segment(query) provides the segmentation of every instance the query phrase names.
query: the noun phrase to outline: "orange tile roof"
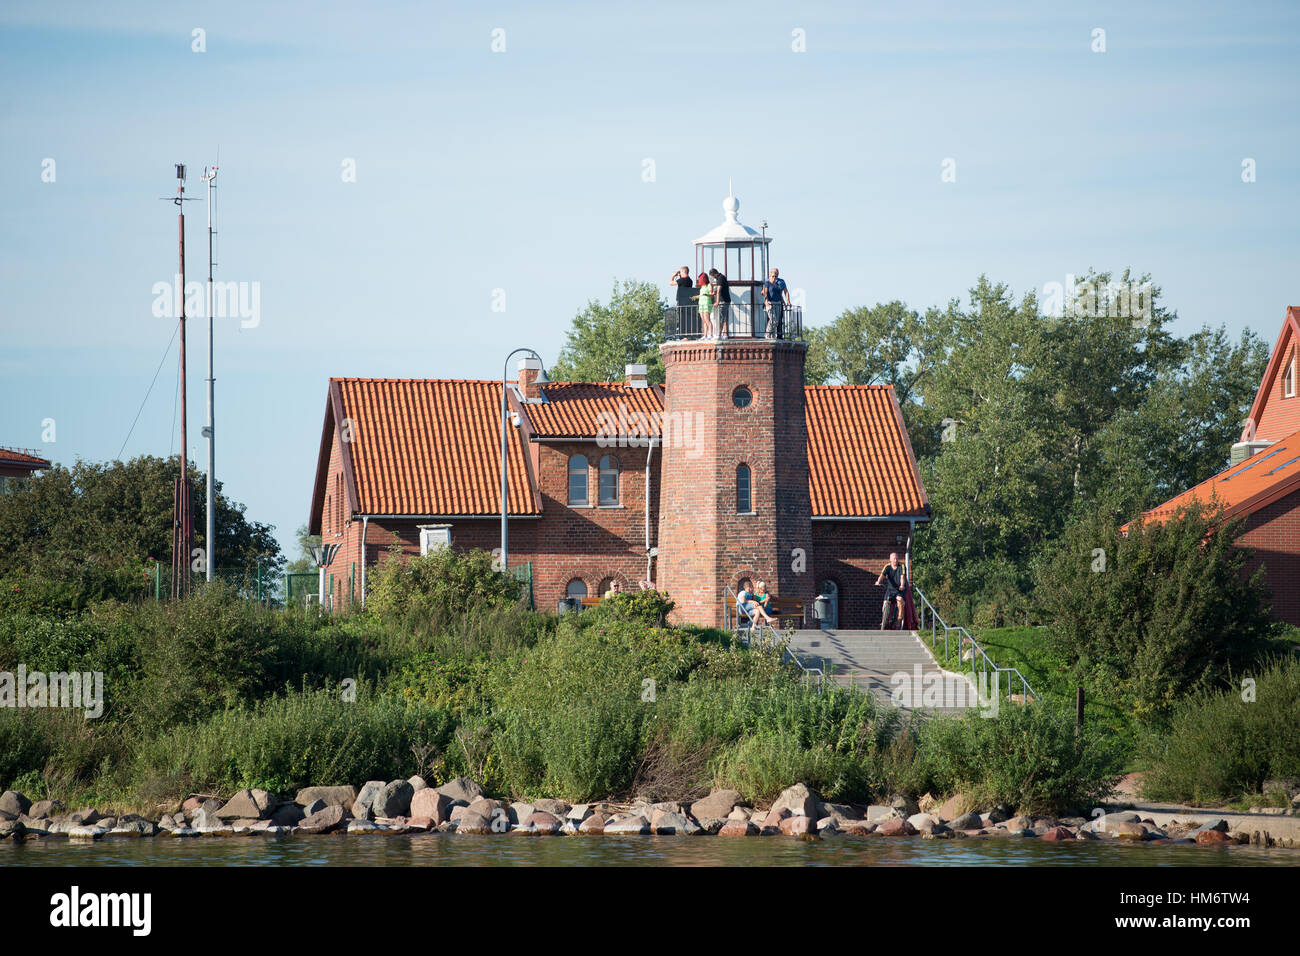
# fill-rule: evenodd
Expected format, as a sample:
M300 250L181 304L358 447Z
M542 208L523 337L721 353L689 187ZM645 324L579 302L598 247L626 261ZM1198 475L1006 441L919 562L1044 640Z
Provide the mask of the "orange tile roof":
M331 382L314 496L312 528L317 529L334 434L333 421L351 420L352 441L344 444L343 466L351 508L358 515L489 515L499 513L499 443L500 383L480 381L335 378ZM813 517L927 516L930 507L891 386L813 386L805 388L811 506ZM627 414L663 412L663 388L633 389L622 383L561 383L545 386L548 403L522 405L536 437L596 438L602 411L618 417L621 404ZM541 506L531 488L521 430L509 429L510 513L539 515Z
M337 389L340 419L352 420L352 441L343 447L349 450L356 499L355 508L358 514L487 515L500 512L500 383L489 381L372 379L343 378L330 380ZM509 474L508 504L511 514L535 514L541 512L530 488L523 442L517 428L508 428Z
M1143 517L1146 522L1158 522L1172 517L1177 510L1196 501L1208 505L1221 504L1226 518L1248 515L1300 488L1300 430L1280 440L1240 463L1230 467L1183 493L1144 513ZM1120 530L1127 531L1128 524Z
M809 458L809 481L813 516L919 516L928 514L928 499L915 466L915 461L892 385L810 386L805 389Z
M27 451L4 447L0 447L0 462L16 465L28 465L35 469L42 469L51 467L51 462Z
M643 415L651 436L659 436L663 406L663 390L657 386L634 388L625 383L552 383L542 388L547 400L544 404L529 404L526 408L535 436L546 438L592 438L600 435L602 426L606 427L604 434L645 434L636 427L640 420L632 416Z

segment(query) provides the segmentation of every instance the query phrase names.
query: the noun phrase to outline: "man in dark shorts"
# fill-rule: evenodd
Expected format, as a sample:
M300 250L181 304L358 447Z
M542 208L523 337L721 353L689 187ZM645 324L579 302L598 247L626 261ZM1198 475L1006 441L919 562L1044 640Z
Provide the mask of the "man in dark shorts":
M892 552L889 557L889 562L882 570L875 583L879 587L884 581L885 593L882 609L881 629L887 629L891 603L896 604L898 616L898 627L902 625L904 604L903 591L906 580L906 569L900 564L897 552Z
M714 268L708 271L716 290L716 302L714 310L720 338L727 338L727 323L731 305L731 294L727 277Z

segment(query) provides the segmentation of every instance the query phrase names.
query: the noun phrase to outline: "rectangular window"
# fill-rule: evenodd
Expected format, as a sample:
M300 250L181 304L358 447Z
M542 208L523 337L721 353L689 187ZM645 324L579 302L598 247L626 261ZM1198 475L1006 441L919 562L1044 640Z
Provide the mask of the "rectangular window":
M1296 355L1293 349L1292 354L1285 373L1283 383L1283 397L1295 397Z
M420 532L420 552L422 556L432 551L451 546L451 525L423 525L418 528Z

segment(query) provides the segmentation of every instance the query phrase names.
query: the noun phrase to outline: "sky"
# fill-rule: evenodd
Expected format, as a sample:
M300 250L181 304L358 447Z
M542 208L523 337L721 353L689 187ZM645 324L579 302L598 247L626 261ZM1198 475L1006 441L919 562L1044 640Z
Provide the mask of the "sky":
M1182 335L1207 325L1254 331L1271 345L1297 290L1300 97L1294 66L1300 5L1281 3L865 3L555 4L63 2L8 0L0 7L0 445L30 448L64 465L178 451L175 314L166 307L178 252L174 163L187 163L187 282L207 273L204 166L218 165L216 278L243 292L245 307L214 318L217 477L252 519L272 524L289 557L308 512L330 376L499 379L507 353L528 346L554 362L574 314L625 278L661 282L692 257L691 241L720 223L730 180L746 224L768 220L773 263L805 298L805 323L824 325L848 308L899 299L918 309L964 297L982 273L1022 294L1092 269L1151 273ZM188 456L205 469L206 322L188 322Z

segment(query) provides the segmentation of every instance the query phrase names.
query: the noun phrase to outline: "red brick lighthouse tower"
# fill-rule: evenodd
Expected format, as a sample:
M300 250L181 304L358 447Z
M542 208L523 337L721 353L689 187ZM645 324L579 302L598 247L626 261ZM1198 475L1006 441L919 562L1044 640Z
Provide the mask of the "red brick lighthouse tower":
M725 222L695 242L695 275L715 268L727 277L732 297L723 338L718 315L713 320L714 338L704 339L697 306L673 306L667 316L668 341L661 347L666 376L658 572L658 586L677 602L676 617L688 623L720 625L726 587L736 591L740 581L765 581L770 594L810 602L816 592L811 569L811 515L804 389L805 346L800 308L785 308L780 333L768 338L760 285L767 278L769 239L738 220L739 201L731 195L724 202Z

